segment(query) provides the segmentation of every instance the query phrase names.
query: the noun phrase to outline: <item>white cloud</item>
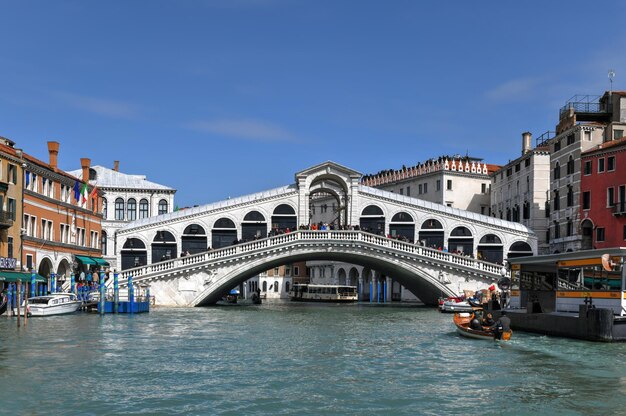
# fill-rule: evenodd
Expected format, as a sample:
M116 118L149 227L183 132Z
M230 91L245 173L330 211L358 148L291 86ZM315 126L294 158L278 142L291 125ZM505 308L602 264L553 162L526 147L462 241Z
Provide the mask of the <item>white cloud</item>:
M61 91L55 91L51 93L65 104L77 109L99 115L116 118L129 119L135 119L139 117L140 113L139 107L124 101L79 95L77 94Z
M545 81L540 78L519 78L511 80L499 85L488 91L485 94L488 99L495 101L520 101L532 98L539 92Z
M249 119L220 119L222 120L200 121L196 121L185 124L185 128L201 132L241 139L265 142L290 141L296 141L295 135L278 125L265 121Z

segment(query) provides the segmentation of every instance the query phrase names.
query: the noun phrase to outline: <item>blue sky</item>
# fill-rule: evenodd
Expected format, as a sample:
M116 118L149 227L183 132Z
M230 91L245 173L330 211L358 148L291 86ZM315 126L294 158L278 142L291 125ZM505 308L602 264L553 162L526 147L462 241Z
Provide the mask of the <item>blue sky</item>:
M13 139L17 146L47 162L47 140L60 141L59 165L66 170L78 169L80 157L89 157L96 164L110 167L119 159L122 172L147 175L149 180L178 188L176 200L179 207L207 203L292 183L296 172L330 159L366 174L416 163L445 154L467 153L498 165L521 155L521 132L530 131L536 137L557 125L558 109L574 94L600 94L609 88L607 70L615 69L614 90L626 90L626 32L622 17L626 15L626 1L518 2L486 1L293 1L289 0L169 1L80 1L0 1L0 135Z

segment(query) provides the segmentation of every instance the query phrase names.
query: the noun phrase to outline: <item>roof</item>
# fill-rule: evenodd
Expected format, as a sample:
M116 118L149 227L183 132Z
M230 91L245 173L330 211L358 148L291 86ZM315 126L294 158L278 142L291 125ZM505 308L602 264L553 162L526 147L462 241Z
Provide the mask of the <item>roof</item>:
M267 198L291 193L297 191L297 186L293 184L287 186L247 195L207 204L156 216L140 219L129 223L121 228L120 231L126 230L171 220L183 218L199 214L207 213L217 209L222 209L257 200L261 200Z
M582 153L583 156L587 156L595 153L599 153L610 149L613 150L616 148L626 145L626 137L614 140L602 143Z
M520 223L508 221L456 208L450 207L440 204L406 196L376 188L369 187L364 185L358 185L361 192L367 193L404 203L408 203L421 208L434 210L448 214L469 219L475 222L485 223L493 226L502 227L530 234L534 234L534 232Z
M102 189L111 188L134 189L145 190L176 191L176 189L147 180L145 175L135 175L127 174L97 165L90 168L96 171L96 180L91 180L89 184L97 184L98 187ZM69 173L81 179L82 179L82 169L71 171Z
M49 163L48 163L34 157L22 151L22 157L19 156L18 153L21 149L17 149L11 146L0 143L0 151L1 151L18 159L22 159L30 164L35 165L59 175L66 177L74 181L78 179L73 173L64 171L57 167L56 171Z

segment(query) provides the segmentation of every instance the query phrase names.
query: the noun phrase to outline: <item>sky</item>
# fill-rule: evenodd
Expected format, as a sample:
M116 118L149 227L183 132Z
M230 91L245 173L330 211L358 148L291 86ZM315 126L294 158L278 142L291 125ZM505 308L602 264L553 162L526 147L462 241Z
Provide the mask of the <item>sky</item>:
M294 183L294 173L330 160L366 174L413 165L442 155L467 154L493 164L504 164L521 155L521 132L530 131L535 138L557 126L559 109L574 95L600 95L610 88L608 70L615 70L613 90L626 90L626 1L480 1L256 0L12 1L0 0L0 133L31 155L48 162L47 140L60 142L59 165L64 170L80 169L80 157L90 158L92 164L111 168L118 159L122 173L147 175L148 180L178 189L175 200L179 207L204 204Z

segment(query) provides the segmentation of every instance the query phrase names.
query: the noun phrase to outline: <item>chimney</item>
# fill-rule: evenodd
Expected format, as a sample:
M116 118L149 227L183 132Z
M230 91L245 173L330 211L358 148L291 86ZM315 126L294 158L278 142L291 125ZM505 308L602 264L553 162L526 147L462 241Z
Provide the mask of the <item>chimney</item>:
M117 159L115 162L114 160L114 165L113 170L117 172L119 171L119 162Z
M86 182L90 181L89 180L89 174L90 164L91 160L88 158L81 158L82 176L82 180Z
M49 164L56 173L58 164L58 159L59 143L54 141L49 141L47 142L49 154Z
M522 155L526 154L532 150L532 134L529 132L525 132L523 133L522 134Z

